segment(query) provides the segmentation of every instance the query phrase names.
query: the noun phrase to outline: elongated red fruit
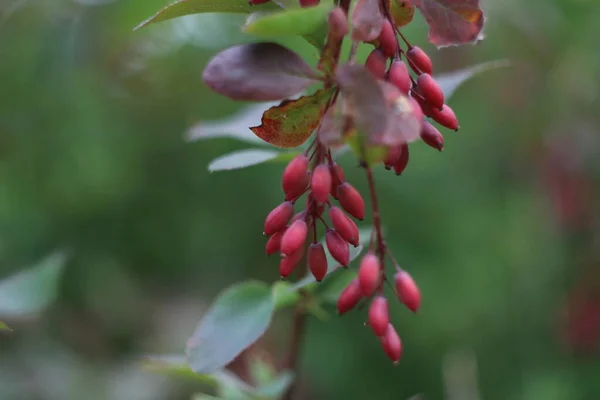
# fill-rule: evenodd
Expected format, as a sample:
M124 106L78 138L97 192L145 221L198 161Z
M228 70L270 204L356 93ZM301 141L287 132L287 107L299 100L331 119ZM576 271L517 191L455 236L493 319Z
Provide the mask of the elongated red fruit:
M350 184L347 181L338 186L337 191L337 197L343 209L351 215L359 220L363 220L365 213L365 204L363 199L359 192Z
M307 257L309 268L312 274L315 278L317 282L321 282L325 276L327 272L327 260L325 252L322 244L317 242L313 242L308 248Z
M418 74L422 73L426 73L431 75L433 71L433 65L431 60L427 54L420 48L416 46L414 46L405 53L408 59L412 69Z
M320 0L299 0L299 2L300 6L304 8L318 5L320 2Z
M311 207L313 207L311 211L310 212L318 217L319 216L321 216L324 211L325 207L324 203L318 204L314 198L312 193L309 193L309 194L306 199L306 206L307 210Z
M388 327L389 321L388 304L386 298L380 295L374 298L369 308L368 319L368 324L372 329L376 336L380 337L384 335Z
M331 164L330 163L329 167L332 179L332 183L331 194L337 200L337 188L341 183L345 182L345 175L343 170L341 166L335 162Z
M283 234L287 228L287 226L280 231L277 232L270 237L265 246L267 255L271 255L276 253L280 251L281 237L282 239Z
M390 170L392 169L393 165L397 162L400 157L401 153L401 145L397 146L396 146L389 148L386 157L383 162L385 167L385 169Z
M330 171L327 165L323 164L319 164L314 170L312 174L311 183L311 189L312 195L317 202L321 204L326 202L328 198L331 191L332 179Z
M428 145L440 151L442 151L444 147L444 138L437 128L436 128L430 123L425 120L420 134L421 139Z
M404 143L401 147L401 152L400 156L396 162L393 167L396 174L397 175L401 175L405 169L408 163L409 159L409 149L408 144Z
M329 251L333 258L344 267L349 264L349 244L340 236L338 232L332 229L328 229L325 236L326 240L326 244Z
M396 34L393 27L388 19L384 19L382 26L382 29L378 38L379 42L379 47L388 58L393 58L396 54L397 47Z
M339 39L347 35L349 31L348 20L347 16L343 9L339 7L335 7L330 13L328 17L329 29L329 33L334 37Z
M275 233L283 229L291 218L293 214L294 208L292 202L287 201L282 203L272 210L268 215L265 220L264 229L264 235L270 236Z
M419 104L422 113L426 116L430 117L431 115L430 111L431 109L427 102L420 93L413 88L412 90L411 88L411 97L415 102Z
M381 273L379 260L375 254L370 252L363 257L361 261L358 273L358 278L360 286L361 292L365 297L371 296L377 288L380 280Z
M338 299L337 304L337 309L339 316L349 311L356 306L356 304L361 300L362 296L359 286L358 280L355 279L343 290Z
M398 364L402 354L402 344L400 338L392 325L388 324L385 334L381 337L382 346L386 354L396 365Z
M365 68L371 72L373 76L377 79L383 79L385 75L387 64L387 58L381 49L374 49L368 56L365 62Z
M405 271L399 271L394 277L397 294L399 298L406 306L408 308L414 312L417 312L420 306L421 298L420 290L409 273Z
M329 216L333 226L335 229L344 240L353 245L358 247L359 241L359 232L357 227L355 223L338 207L333 206L329 210Z
M438 110L432 107L429 111L430 113L430 117L435 121L446 128L458 131L459 127L459 124L454 112L446 103L442 110Z
M307 236L308 227L307 224L304 220L300 219L292 223L282 236L281 241L281 251L282 255L290 255L303 246Z
M304 248L299 248L299 249L287 256L281 259L279 267L279 272L281 277L284 278L288 277L294 270L297 266L301 259L304 253Z
M431 107L440 110L444 105L444 95L442 90L433 77L427 73L422 73L417 79L417 85L420 93Z
M387 75L389 82L393 84L403 95L408 95L412 85L410 74L406 65L403 61L399 60L392 61L392 63L388 71L388 75Z
M283 172L282 181L282 187L285 194L285 200L293 200L301 195L307 187L309 180L308 168L310 159L306 155L300 154L290 161Z

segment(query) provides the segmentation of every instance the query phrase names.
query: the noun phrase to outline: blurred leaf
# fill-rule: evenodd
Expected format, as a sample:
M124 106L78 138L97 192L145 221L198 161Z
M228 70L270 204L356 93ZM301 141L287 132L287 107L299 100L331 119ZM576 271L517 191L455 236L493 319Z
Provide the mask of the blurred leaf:
M509 60L498 60L480 64L462 69L450 72L439 74L434 77L443 91L447 101L461 85L468 80L478 74L490 70L510 66L511 64Z
M308 306L307 311L308 309L308 313L314 316L318 319L325 322L329 320L329 313L324 309L321 306L318 301L312 301Z
M339 273L328 282L327 287L323 291L319 293L319 300L327 302L335 303L341 293L346 287L356 276L356 271L346 270Z
M193 396L192 400L226 400L219 397L215 397L210 395L204 394L197 394Z
M327 19L329 13L333 6L332 2L327 2L315 7L300 8L270 13L251 16L243 29L247 33L263 37L272 37L276 38L286 36L309 35L320 29Z
M294 379L294 374L288 371L284 371L275 379L265 384L261 385L253 391L253 395L254 394L261 397L265 397L271 399L279 399L286 391L292 383Z
M290 290L291 284L287 282L280 281L273 283L272 289L273 297L275 304L275 308L278 309L288 307L295 304L300 299L300 295L294 290Z
M51 303L56 299L58 290L59 283L67 258L65 254L60 251L49 256L42 260L34 267L16 274L10 277L0 281L0 315L7 317L24 317L34 315L40 313Z
M417 8L421 11L429 26L429 41L436 46L441 47L473 43L483 39L482 29L483 29L485 18L479 4L479 0L415 0L414 2Z
M277 371L275 366L259 357L252 357L249 362L249 366L252 382L255 382L258 387L262 386L267 384L273 381L277 378Z
M162 9L153 16L144 21L134 28L135 31L149 24L163 21L191 14L220 12L223 13L250 13L259 10L272 10L278 8L274 5L270 3L255 6L251 6L247 0L180 0L168 5Z
M173 375L200 381L207 385L215 387L219 384L218 379L215 375L207 374L200 374L193 372L187 362L185 355L150 355L142 358L140 362L142 368L151 372Z
M253 281L249 281L230 287L221 293L200 322L194 333L188 342L187 351L188 362L193 370L198 373L211 373L223 367L230 362L241 352L256 341L268 328L275 308L271 288L265 283Z
M361 141L365 141L363 136L357 133L355 133L346 137L345 143L349 148L357 157L371 166L380 163L386 158L388 151L388 147L384 146L372 146L374 145L367 146L363 144L361 146Z
M0 321L0 331L12 331L12 329L2 321Z
M411 22L414 17L415 9L414 4L404 0L388 0L390 3L390 12L395 23L395 26L399 28L404 26Z
M383 17L380 10L379 1L377 0L358 0L356 3L352 12L352 39L356 41L369 42L378 38L381 31L383 23Z
M286 162L290 160L299 153L295 152L279 152L274 150L258 149L245 149L228 153L213 160L209 163L208 168L210 172L240 169L271 161L277 161Z
M261 125L250 128L256 135L266 142L282 148L294 148L304 143L318 126L329 101L334 92L334 88L319 90L312 95L300 97L298 100L285 100L280 105L272 107L264 113L261 121Z
M272 101L286 98L296 95L317 81L318 77L312 69L298 54L287 48L276 43L269 42L245 44L231 47L214 56L203 71L203 80L211 89L234 100L243 101Z

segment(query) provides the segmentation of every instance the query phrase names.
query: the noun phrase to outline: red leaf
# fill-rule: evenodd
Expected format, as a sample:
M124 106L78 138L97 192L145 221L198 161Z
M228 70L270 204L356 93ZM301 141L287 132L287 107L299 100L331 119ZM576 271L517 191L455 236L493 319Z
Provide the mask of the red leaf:
M352 24L353 28L352 35L352 39L356 41L370 42L378 37L381 31L383 23L383 17L379 8L379 4L378 0L358 0L352 14Z
M203 80L213 90L234 100L249 101L267 101L278 100L296 95L315 82L318 77L308 64L296 53L276 43L267 42L234 46L219 53L209 62L203 73Z
M325 90L320 90L309 96L304 96L296 100L285 100L278 106L273 107L266 111L263 115L260 126L250 128L257 136L266 142L282 148L291 148L299 146L307 140L318 126L325 111L328 103L334 91L332 88Z
M483 39L482 29L484 25L485 19L483 12L479 4L479 0L414 0L415 5L419 8L429 25L429 38L430 42L437 46L441 47L453 45L458 45L476 42Z

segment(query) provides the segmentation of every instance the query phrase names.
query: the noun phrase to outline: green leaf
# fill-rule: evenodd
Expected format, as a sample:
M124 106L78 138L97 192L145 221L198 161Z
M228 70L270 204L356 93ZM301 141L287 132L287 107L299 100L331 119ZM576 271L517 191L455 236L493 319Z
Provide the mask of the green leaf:
M56 299L59 283L67 258L65 254L61 252L57 252L40 261L36 266L16 274L10 277L0 281L0 315L7 317L25 317L35 315L41 312Z
M276 37L289 36L308 35L312 34L321 28L326 23L329 12L333 9L333 2L326 2L318 6L305 8L291 9L265 14L253 14L242 29L247 33L262 37Z
M301 296L294 290L290 290L292 285L288 282L278 281L273 284L272 289L273 297L275 304L276 309L279 309L291 306L297 303Z
M274 365L266 361L262 358L258 356L250 358L249 365L250 373L252 382L255 382L258 387L268 384L273 381L277 378L277 371Z
M275 307L271 289L266 283L251 281L232 286L221 293L200 322L194 333L187 343L187 357L192 370L198 373L211 373L223 367L233 360L237 355L256 341L267 329L270 323Z
M446 100L448 100L462 84L476 75L489 70L511 66L510 60L498 60L494 61L483 63L473 66L446 73L438 74L435 77L436 81L444 93Z
M326 302L335 303L339 297L341 293L346 287L356 276L356 271L346 270L339 273L329 281L327 286L319 295L319 300Z
M209 172L240 169L271 161L286 162L297 156L298 152L281 152L273 150L259 149L247 149L232 152L219 157L211 161L208 166Z
M191 14L208 13L250 13L259 10L273 10L279 8L271 2L256 6L251 6L247 0L181 0L170 4L159 11L153 16L147 19L133 29L136 30L153 23L159 22Z
M294 379L294 374L288 371L284 371L274 380L268 383L261 385L253 391L253 394L260 397L264 397L270 399L279 399L287 390L292 383Z
M191 369L187 362L185 355L150 355L140 359L140 366L147 371L169 375L192 379L196 381L199 381L211 387L217 387L219 383L218 377L216 375L204 374L198 374L191 370Z
M2 321L0 321L0 331L12 331L12 330L7 324Z

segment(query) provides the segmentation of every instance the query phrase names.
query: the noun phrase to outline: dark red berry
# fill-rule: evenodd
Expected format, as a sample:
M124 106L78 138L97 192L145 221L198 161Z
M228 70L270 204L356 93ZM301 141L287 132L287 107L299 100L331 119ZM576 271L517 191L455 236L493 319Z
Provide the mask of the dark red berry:
M358 280L355 279L343 290L338 299L337 304L337 310L339 315L343 314L349 311L356 306L356 304L361 300L362 296L359 286Z
M343 170L341 166L335 162L329 165L330 173L331 171L332 182L331 195L337 200L337 188L341 183L345 182L345 175Z
M397 294L399 298L406 306L408 308L416 313L420 306L421 296L420 291L418 287L409 273L405 271L399 271L394 277Z
M361 292L365 297L371 296L377 288L380 280L381 273L379 260L374 253L368 253L362 258L358 272L358 276Z
M367 58L365 62L365 68L371 72L373 76L377 79L383 79L385 75L387 64L387 58L381 49L374 49Z
M400 156L397 161L394 165L393 167L396 174L397 175L401 175L405 169L408 163L409 159L409 149L408 144L404 143L406 144L401 145L401 151Z
M288 277L294 270L302 258L304 254L304 250L302 247L297 250L289 255L281 259L279 267L279 272L281 277L284 278Z
M329 26L329 31L331 35L336 38L340 39L349 33L349 29L348 24L348 19L346 14L341 7L335 7L330 13L328 18Z
M386 298L380 295L374 298L369 308L368 317L368 324L372 329L376 336L383 336L386 332L389 322L388 304Z
M337 197L343 209L351 215L359 220L363 220L365 212L365 204L363 199L359 192L351 185L347 181L337 187Z
M444 138L437 128L436 128L429 122L425 121L422 128L420 135L421 139L428 145L440 151L442 151L444 147Z
M324 211L325 207L325 204L318 204L315 200L312 193L311 193L307 196L306 201L306 206L308 210L310 206L311 208L311 203L313 203L311 212L318 217L319 216L321 216Z
M433 77L427 73L422 73L417 79L417 85L419 93L421 94L430 107L440 110L444 105L444 95L442 90Z
M382 346L386 354L394 363L394 364L398 364L401 357L402 351L402 344L400 338L392 325L388 324L385 334L381 337Z
M310 160L306 155L300 154L290 161L283 172L282 181L282 186L286 200L293 200L300 196L305 190L308 184L309 179L308 168Z
M332 229L328 229L325 236L326 238L326 244L329 251L333 258L344 267L348 265L349 261L349 244L340 236L338 232Z
M293 223L294 222L300 219L306 220L306 210L304 210L294 215L291 222Z
M271 255L276 253L280 251L281 237L282 239L283 234L287 228L286 226L284 229L272 235L267 242L265 248L266 246L266 251L267 255Z
M428 55L420 48L416 46L414 46L405 53L411 65L411 68L418 74L423 73L432 74L433 70L432 66L432 62Z
M317 202L321 204L326 202L328 198L331 191L332 183L332 179L330 171L327 165L323 164L319 164L314 170L312 174L311 183L311 189L312 195Z
M304 8L318 5L320 2L320 0L299 0L299 2L300 6Z
M388 71L387 77L390 83L392 83L403 95L408 95L410 90L412 86L410 75L408 69L406 65L403 61L399 60L392 61L392 63Z
M283 229L291 218L293 214L294 208L292 202L286 201L278 206L269 213L265 220L264 229L264 235L270 236L275 233Z
M396 34L392 25L388 19L384 19L382 26L382 29L378 38L379 42L379 47L388 58L392 58L396 55L397 45Z
M396 146L389 148L386 157L383 162L385 167L385 169L390 170L399 159L401 154L402 148L401 144L400 146Z
M353 245L358 247L359 241L359 233L358 228L354 222L338 207L334 206L329 209L329 216L331 220L332 224L335 229L344 240Z
M411 99L414 99L421 109L421 112L426 116L430 116L430 110L431 108L423 97L420 93L413 89L411 91ZM414 106L414 101L413 104Z
M446 128L458 131L459 127L458 121L453 110L449 106L445 104L442 110L438 110L433 108L430 109L430 117L435 121Z
M290 225L283 235L281 239L280 250L283 255L290 255L303 246L307 236L308 227L306 222L302 219L298 219Z
M325 276L327 272L327 258L322 244L317 242L313 242L308 248L307 257L309 267L312 274L315 278L317 282L322 281Z

